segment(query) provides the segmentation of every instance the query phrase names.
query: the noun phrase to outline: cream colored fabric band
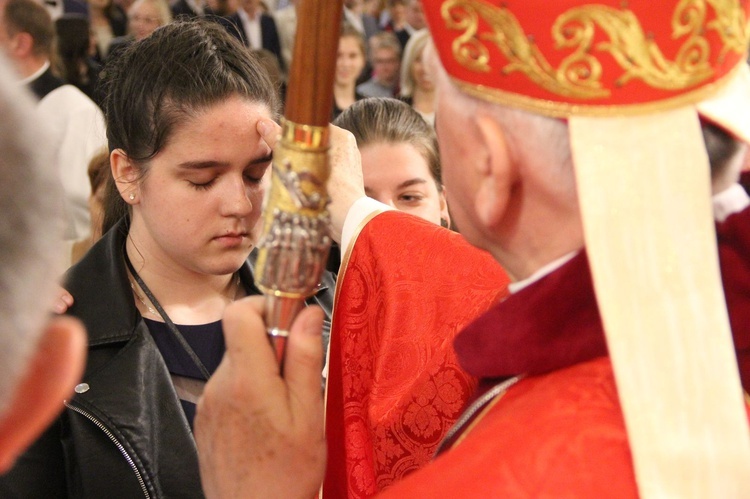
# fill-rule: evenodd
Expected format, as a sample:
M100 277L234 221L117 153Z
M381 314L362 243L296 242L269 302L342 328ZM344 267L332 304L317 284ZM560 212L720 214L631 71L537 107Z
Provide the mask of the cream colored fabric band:
M692 107L652 115L614 118L569 118L571 141L588 254L632 451L640 495L644 498L725 498L746 497L750 487L750 436L719 272L710 194L710 176L697 113Z

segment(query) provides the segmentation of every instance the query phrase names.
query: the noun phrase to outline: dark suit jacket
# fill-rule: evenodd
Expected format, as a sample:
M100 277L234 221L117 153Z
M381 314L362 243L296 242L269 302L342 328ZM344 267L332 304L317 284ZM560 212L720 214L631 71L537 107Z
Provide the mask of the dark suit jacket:
M178 17L191 19L197 17L199 17L199 13L193 10L186 0L179 0L171 6L171 10L173 16L176 20Z
M275 55L282 69L285 67L281 54L281 46L278 33L274 19L269 15L262 13L260 19L262 47ZM244 30L244 26L238 13L235 13L229 16L217 18L218 22L226 28L228 32L239 39L244 45L249 46L249 42L248 37Z
M88 3L81 0L63 0L63 13L74 13L85 14L87 17L89 14Z
M64 85L64 81L53 74L51 69L47 69L44 73L34 80L28 83L28 87L36 96L40 100L54 90Z

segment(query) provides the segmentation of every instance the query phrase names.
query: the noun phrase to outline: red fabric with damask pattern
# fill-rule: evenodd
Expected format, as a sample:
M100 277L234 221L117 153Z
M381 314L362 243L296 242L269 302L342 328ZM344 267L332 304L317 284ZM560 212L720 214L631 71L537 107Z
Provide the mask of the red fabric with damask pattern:
M638 498L628 442L610 362L606 356L547 374L521 380L496 402L450 451L444 453L421 471L388 489L381 497L491 497L514 498Z
M444 453L428 466L385 491L379 498L405 498L418 497L441 498L472 497L577 499L584 498L638 498L637 489L627 437L609 357L601 357L544 375L521 380L496 402L450 451Z
M508 277L490 255L471 246L460 235L405 214L393 211L378 215L363 228L339 278L330 345L326 423L329 457L323 498L369 497L429 462L439 442L458 417L477 383L459 367L452 346L453 337L466 325L507 293Z

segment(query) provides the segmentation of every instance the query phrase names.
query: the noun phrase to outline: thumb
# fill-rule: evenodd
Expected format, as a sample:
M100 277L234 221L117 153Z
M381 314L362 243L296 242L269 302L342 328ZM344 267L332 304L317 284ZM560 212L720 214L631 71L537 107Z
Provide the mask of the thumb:
M268 145L272 149L274 148L280 137L281 133L281 127L273 121L268 119L262 119L257 122L256 128L261 137Z
M286 381L292 398L297 400L305 407L313 407L321 402L322 348L321 332L323 319L323 310L316 306L310 306L301 310L291 328L286 350L284 365L284 377Z

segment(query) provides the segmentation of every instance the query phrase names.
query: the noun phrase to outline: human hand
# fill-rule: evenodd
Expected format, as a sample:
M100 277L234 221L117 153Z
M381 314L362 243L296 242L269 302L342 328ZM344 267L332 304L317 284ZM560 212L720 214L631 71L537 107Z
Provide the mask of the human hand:
M307 307L300 312L291 329L287 344L284 372L280 375L278 363L268 340L262 316L264 301L259 297L250 297L234 303L226 309L223 320L226 352L220 365L207 384L197 407L194 432L199 452L201 478L205 494L210 499L224 499L254 497L311 498L318 492L324 475L326 449L323 426L323 401L320 389L320 375L322 367L322 344L320 336L323 313L318 307Z
M341 243L341 235L345 219L351 207L355 201L365 196L360 154L354 136L349 132L333 125L329 125L330 137L329 163L331 167L331 173L327 185L327 190L332 202L327 206L331 217L331 236L337 243ZM257 128L258 132L269 147L273 148L279 140L281 129L277 124L270 120L259 120Z
M365 196L364 185L361 162L361 157L354 136L348 131L330 124L330 143L329 160L331 167L331 173L327 186L331 202L328 208L331 218L331 237L340 244L345 219L354 202Z
M63 314L73 305L74 301L73 296L65 289L61 286L58 286L56 297L53 303L53 312L58 315Z

